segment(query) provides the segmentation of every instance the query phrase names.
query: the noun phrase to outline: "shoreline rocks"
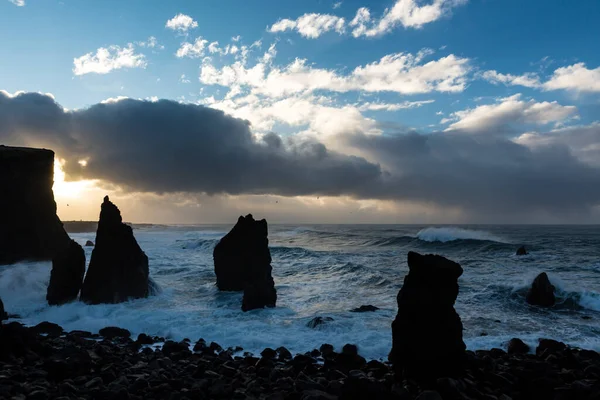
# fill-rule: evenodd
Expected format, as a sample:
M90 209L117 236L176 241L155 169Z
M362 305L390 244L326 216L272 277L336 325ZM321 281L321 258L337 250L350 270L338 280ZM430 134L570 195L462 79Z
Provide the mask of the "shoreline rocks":
M149 275L148 258L136 241L131 226L123 223L120 211L110 200L106 195L101 210L95 244L90 262L81 291L80 299L84 302L89 304L116 303L127 301L128 299L149 297Z
M275 307L277 296L272 276L271 257L268 245L268 225L265 219L256 221L250 213L246 216L240 216L235 226L219 241L213 252L214 266L217 287L222 291L244 291L242 303L242 310L247 311L258 308Z
M69 237L56 213L56 204L53 193L54 152L46 149L15 147L0 145L0 203L0 209L2 213L2 223L0 223L0 264L9 264L24 260L50 260L59 253L69 246Z
M526 298L527 303L543 307L552 307L556 301L554 293L556 288L551 284L547 275L544 271L538 275L534 280L531 287L528 292Z
M405 277L403 286L397 295L398 313L392 324L393 343L389 357L398 375L425 381L447 376L454 376L461 372L465 359L466 346L462 339L463 326L460 318L454 309L454 304L458 295L459 289L457 281L463 271L459 264L438 255L423 255L410 251L407 257L409 272Z
M76 300L82 287L85 271L86 262L84 249L76 242L71 240L68 248L53 258L52 263L52 268L46 298L49 305L59 305Z
M501 349L466 351L463 376L456 378L445 376L425 384L409 379L397 378L390 363L364 359L355 345L347 344L337 353L330 344L324 344L317 350L295 355L285 348L268 348L257 354L238 355L243 349L223 348L214 342L209 344L201 338L191 350L190 341L172 341L141 334L134 341L127 330L114 327L103 328L100 335L79 331L65 332L56 324L43 322L31 329L14 322L0 326L0 398L43 398L124 399L139 400L147 398L190 399L200 398L361 400L370 398L406 400L419 399L594 399L600 397L600 354L593 351L571 348L562 343L546 339L541 339L534 354L509 354ZM165 344L161 347L151 345L159 341Z

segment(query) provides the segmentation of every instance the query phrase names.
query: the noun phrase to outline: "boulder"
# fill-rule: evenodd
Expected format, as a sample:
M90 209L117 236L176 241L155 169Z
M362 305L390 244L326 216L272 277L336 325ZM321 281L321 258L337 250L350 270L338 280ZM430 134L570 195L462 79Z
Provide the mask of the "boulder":
M91 240L87 240L85 244L86 247L93 247L94 245L94 244Z
M530 347L520 339L516 338L512 338L508 343L507 349L507 353L510 354L526 354L530 351Z
M48 286L46 299L50 305L60 305L71 301L76 300L82 285L85 272L85 253L82 247L75 241L71 239L69 247L53 258L49 286Z
M0 224L0 264L7 264L25 260L50 260L57 254L69 246L69 237L56 213L56 205L53 194L54 152L50 150L29 148L11 147L0 145Z
M359 307L351 310L351 312L373 312L379 310L379 308L371 305L362 305Z
M463 323L453 307L459 292L458 279L464 271L459 264L438 255L423 255L413 252L408 252L409 272L397 297L398 313L392 324L392 348L389 357L397 374L423 381L459 374L463 368L466 356L466 347L462 339Z
M148 258L136 241L131 226L123 223L119 209L105 196L101 209L96 236L95 246L92 252L91 259L81 292L81 300L89 304L112 303L117 303L136 298L146 298L149 294L149 275Z
M554 294L555 288L550 282L548 277L545 272L539 274L534 280L530 289L527 294L526 300L528 304L535 305L545 307L552 307L555 303L555 296Z
M319 316L312 319L307 323L307 327L314 329L315 328L328 322L334 321L334 319L330 317L323 317Z
M217 286L221 291L245 291L241 308L245 311L257 308L274 307L276 303L276 292L272 276L271 257L268 245L268 227L265 219L256 221L250 213L247 217L240 216L236 224L227 235L223 237L215 247L213 254Z
M522 246L517 249L516 254L518 256L523 255L527 255L528 253L525 247L526 246Z

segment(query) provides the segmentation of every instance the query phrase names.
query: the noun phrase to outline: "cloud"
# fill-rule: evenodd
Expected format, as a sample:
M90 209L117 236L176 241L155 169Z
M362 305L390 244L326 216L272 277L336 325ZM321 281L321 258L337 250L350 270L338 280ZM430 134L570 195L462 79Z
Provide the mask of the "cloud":
M126 48L114 45L104 48L99 48L95 54L91 52L74 59L74 64L73 73L76 75L82 75L90 73L106 74L114 70L125 68L145 68L147 63L144 55L136 53L133 44L129 43Z
M191 83L191 81L187 78L185 74L182 74L179 81L182 83Z
M353 27L352 34L355 37L365 36L370 37L380 36L390 32L401 24L405 28L420 28L429 23L450 15L453 8L466 3L468 0L434 0L429 4L419 5L418 0L397 0L395 4L390 8L385 10L383 16L378 20L373 20L369 9L365 7L359 8L354 18L349 25Z
M554 90L561 89L579 92L600 92L600 67L593 69L588 69L584 63L578 63L573 65L556 69L550 78L543 86L545 90Z
M597 152L600 147L600 124L558 130L535 132L512 139L495 135L465 135L455 131L420 134L413 130L389 132L384 135L369 135L359 128L349 132L336 134L330 142L339 143L347 152L335 151L312 139L299 135L283 137L273 133L257 136L252 134L248 122L207 107L162 100L155 102L126 99L66 112L52 97L36 93L7 94L0 91L0 142L12 145L26 145L53 148L65 160L64 167L69 179L88 178L119 186L130 192L145 192L181 196L184 204L195 193L240 195L321 196L348 196L354 199L373 199L419 205L439 210L453 210L469 220L526 222L542 218L577 218L581 220L600 204L600 172ZM341 108L340 113L349 118L353 110ZM300 98L291 108L300 108ZM80 165L79 160L87 160L87 166Z
M272 33L283 32L287 30L295 30L303 36L307 38L314 39L329 31L335 31L340 34L344 33L345 19L332 15L311 13L309 14L304 14L295 20L285 19L281 19L270 27L268 31Z
M199 58L203 56L206 45L209 42L201 37L199 37L192 43L186 42L182 43L181 47L176 51L176 57L181 58L185 57L194 58Z
M515 124L547 124L551 122L563 121L577 116L577 110L576 106L563 106L555 102L537 102L533 100L526 101L522 99L520 93L509 97L500 99L494 104L481 105L471 109L455 112L449 118L442 120L442 123L454 121L446 130L459 130L467 132L480 133L493 131L498 132L512 132L510 127Z
M10 2L19 7L21 7L25 6L25 0L9 0Z
M418 108L426 104L430 104L436 101L434 100L425 100L421 101L407 101L400 103L371 103L367 102L359 107L359 111L368 111L366 110L375 111L396 111L401 109L405 109Z
M11 97L0 94L0 140L5 143L36 144L54 149L66 160L63 167L69 179L85 178L102 180L125 188L129 191L152 192L185 192L242 194L267 193L290 196L314 194L325 195L339 195L359 193L379 179L382 173L378 165L367 162L363 159L332 152L320 143L306 139L283 138L275 134L268 134L259 139L252 135L248 122L228 116L221 111L201 106L164 100L152 102L129 99L95 105L87 109L66 112L51 98L35 93L26 93ZM83 159L88 160L85 168L77 162Z
M174 30L185 33L191 29L194 29L198 27L198 23L191 17L185 14L179 13L171 19L167 21L165 27L169 29Z
M334 3L332 6L333 9L337 9L341 7L342 3L342 1L341 1Z
M501 83L507 85L512 86L517 85L532 88L537 88L541 87L541 84L539 78L536 74L531 73L527 73L523 75L515 75L498 73L498 72L494 70L485 71L482 75L482 78L492 83L497 84Z
M470 68L468 59L451 55L435 60L423 63L424 58L432 54L427 48L415 55L404 53L390 54L373 63L357 67L345 76L334 70L313 67L307 64L307 60L297 59L283 68L271 65L271 61L275 55L275 50L272 45L261 61L250 68L238 61L231 65L226 65L219 69L215 67L209 62L205 62L201 67L200 79L203 84L227 86L238 92L243 88L251 89L252 93L272 97L279 97L302 93L309 93L319 90L327 90L335 92L363 91L368 92L394 92L402 94L420 94L434 92L460 92L465 89Z
M137 42L138 45L142 47L153 48L155 48L159 50L163 50L165 48L164 45L159 44L157 38L153 36L151 36L145 41Z

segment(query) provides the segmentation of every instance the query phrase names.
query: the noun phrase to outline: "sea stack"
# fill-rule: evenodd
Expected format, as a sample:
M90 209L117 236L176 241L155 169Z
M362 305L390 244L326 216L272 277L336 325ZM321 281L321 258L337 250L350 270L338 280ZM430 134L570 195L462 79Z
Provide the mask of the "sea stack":
M54 152L50 150L29 148L0 146L0 222L0 264L14 263L23 260L50 260L60 252L69 247L70 239L56 213L56 205L53 195Z
M438 255L422 255L415 252L408 252L409 272L397 297L398 313L392 324L393 343L389 357L397 374L414 379L426 381L459 374L464 364L466 347L462 339L463 323L453 307L459 291L458 279L464 271L459 264Z
M527 303L534 305L545 307L552 307L555 303L555 294L554 296L555 287L551 284L547 275L544 271L538 275L534 280L526 298Z
M75 241L71 239L69 247L53 258L49 285L47 291L47 300L50 305L60 305L71 301L76 300L82 285L85 272L85 253L82 247Z
M525 246L522 246L517 249L516 254L518 256L525 255L529 254L528 253L526 249Z
M271 257L268 245L268 225L265 219L256 221L250 213L247 217L240 216L236 224L229 233L222 238L214 249L213 255L218 289L224 291L244 291L242 306L243 311L259 308L275 306L277 297L272 276Z
M149 275L148 258L138 244L129 225L123 223L119 209L105 196L101 209L96 236L95 244L88 269L81 292L80 300L91 304L123 302L133 298L143 298L149 296Z

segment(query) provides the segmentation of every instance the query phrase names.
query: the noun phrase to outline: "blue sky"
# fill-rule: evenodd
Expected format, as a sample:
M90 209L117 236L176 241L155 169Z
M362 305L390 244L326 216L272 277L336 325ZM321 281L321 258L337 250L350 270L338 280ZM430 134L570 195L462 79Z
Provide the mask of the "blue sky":
M85 109L101 102L126 98L153 101L164 99L207 106L250 121L252 133L260 136L273 131L285 137L310 137L340 153L362 157L391 171L395 160L346 144L347 133L383 137L415 132L419 134L464 133L480 138L498 137L532 150L542 145L562 145L580 162L596 168L600 147L597 143L600 115L600 2L596 0L565 1L469 0L407 0L205 1L105 0L98 2L75 0L0 0L0 68L0 89L9 97L20 91L50 93L58 104L69 110ZM596 209L598 202L586 200L586 210ZM417 199L429 204L432 199ZM464 210L464 204L452 205Z

